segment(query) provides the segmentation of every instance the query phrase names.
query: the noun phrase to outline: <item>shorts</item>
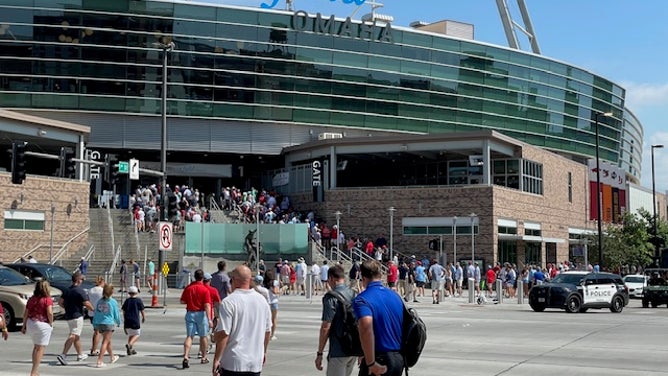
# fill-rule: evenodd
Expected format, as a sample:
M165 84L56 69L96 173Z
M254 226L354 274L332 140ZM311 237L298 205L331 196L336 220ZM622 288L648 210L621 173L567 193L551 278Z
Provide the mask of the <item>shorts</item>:
M442 282L440 281L432 280L431 283L431 289L434 290L441 290L442 288Z
M124 331L127 336L139 336L141 335L141 331L140 329L124 328Z
M457 280L456 282L456 286L459 288L461 288L463 283L463 280Z
M278 311L278 303L270 303L270 307L271 311Z
M187 311L185 317L186 331L188 337L200 336L205 336L209 334L208 318L206 315L205 311Z
M95 326L95 330L96 330L100 333L111 332L113 333L115 329L115 326L110 324L99 324Z
M28 319L26 331L30 334L32 341L34 345L44 346L48 346L53 328L50 324L42 321L36 321L32 319Z
M303 278L298 278L297 280L297 284L302 285L305 283L305 279Z
M69 334L78 336L82 336L81 335L83 328L83 316L75 319L67 320L67 322L69 330Z
M396 286L396 282L389 282L388 280L388 287L394 287Z
M425 286L425 282L423 281L418 281L417 280L416 285L419 288L423 288Z

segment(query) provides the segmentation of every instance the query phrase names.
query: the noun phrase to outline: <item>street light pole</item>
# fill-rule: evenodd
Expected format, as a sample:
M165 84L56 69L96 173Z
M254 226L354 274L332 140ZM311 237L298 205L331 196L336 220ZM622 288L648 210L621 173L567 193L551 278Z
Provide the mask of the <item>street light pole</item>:
M340 240L339 242L340 236L340 218L342 213L340 211L336 211L335 213L336 219L336 224L337 232L336 230L337 235L336 239L337 257L338 259L338 252L340 252Z
M51 216L50 237L50 249L49 260L49 264L52 264L53 260L53 245L55 217L55 207L52 203L51 210Z
M477 217L475 213L472 213L469 215L471 219L471 245L472 249L471 260L472 265L475 261L475 243L474 239L475 231L475 221L476 217Z
M171 52L175 47L175 43L171 42L167 44L159 43L153 44L162 49L162 64L162 81L161 114L161 145L160 170L163 174L160 181L161 189L162 212L164 220L168 220L168 214L166 209L167 205L166 188L166 181L167 177L166 173L167 143L167 95L168 87L167 83L168 73L168 52Z
M600 172L599 141L599 116L607 117L612 116L612 112L603 113L595 112L595 145L596 167L596 174L597 182L596 186L597 214L598 246L598 257L599 267L601 270L603 266L602 251L603 244L602 231L602 212Z
M458 263L457 258L457 244L456 240L457 234L457 216L453 217L453 256L454 260L453 261L454 263Z
M256 240L257 238L256 247L256 269L257 275L260 275L260 269L259 265L260 255L260 214L261 205L257 203L256 210Z
M390 216L390 260L393 260L393 219L394 213L396 209L393 207L389 207L391 208L388 208Z
M162 68L161 124L161 144L160 165L160 169L162 176L160 180L161 216L165 221L169 221L167 206L166 184L167 178L166 170L167 146L167 92L168 88L167 83L168 69L167 65L168 55L167 53L172 51L175 47L175 43L171 42L167 44L161 43L154 43L153 45L161 49L163 61ZM165 251L160 250L158 257L158 264L163 265L165 261ZM160 278L158 289L164 288L160 283L164 280Z
M659 248L657 228L656 189L655 188L655 172L654 153L654 149L665 147L663 144L657 144L655 145L651 145L651 162L652 184L653 212L653 231L655 251L655 258L657 262L657 267L659 264L658 260L660 259Z

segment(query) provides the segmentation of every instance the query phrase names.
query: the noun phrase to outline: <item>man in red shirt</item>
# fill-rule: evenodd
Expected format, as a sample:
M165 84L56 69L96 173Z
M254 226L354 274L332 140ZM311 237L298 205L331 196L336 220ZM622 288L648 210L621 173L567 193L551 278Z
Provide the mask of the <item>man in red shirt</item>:
M493 294L493 286L496 280L496 274L494 270L495 269L490 266L492 265L488 265L488 269L486 273L486 277L487 297L491 298Z
M182 365L184 369L189 367L189 355L194 335L200 337L200 350L202 353L201 363L205 364L209 362L206 356L206 351L208 347L208 338L209 328L213 325L211 316L212 308L212 299L208 288L203 283L204 273L201 269L197 269L194 274L195 280L185 288L180 299L182 304L186 304L186 308L187 312L185 317L187 336L184 342L184 351Z
M387 266L388 264L388 272L387 277L388 287L395 291L397 291L397 283L399 275L398 268L392 261L388 261Z

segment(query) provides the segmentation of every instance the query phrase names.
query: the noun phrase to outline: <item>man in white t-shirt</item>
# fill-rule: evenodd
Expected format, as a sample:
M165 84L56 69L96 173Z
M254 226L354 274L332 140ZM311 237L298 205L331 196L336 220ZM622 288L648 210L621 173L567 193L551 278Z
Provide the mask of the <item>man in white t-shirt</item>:
M264 363L268 346L270 340L272 324L270 308L265 298L250 287L252 272L247 266L240 265L230 273L232 288L233 292L221 301L219 309L219 320L215 330L214 337L216 347L212 370L214 375L235 374L260 374Z
M319 266L315 261L311 267L312 282L313 284L312 286L314 294L317 295L319 290L321 290L322 286L322 284L320 274L320 268Z
M323 292L328 291L329 289L327 284L328 276L329 265L327 260L324 260L323 263L322 267L320 267L320 276L321 284L323 288Z

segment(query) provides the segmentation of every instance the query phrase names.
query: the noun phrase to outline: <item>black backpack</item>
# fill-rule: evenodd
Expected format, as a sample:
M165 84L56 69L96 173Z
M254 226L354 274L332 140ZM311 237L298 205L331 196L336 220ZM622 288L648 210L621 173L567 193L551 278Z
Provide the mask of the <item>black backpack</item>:
M335 290L327 292L336 298L337 298L343 309L340 313L342 318L342 322L335 334L341 345L342 349L347 356L362 356L363 354L361 343L359 337L359 332L357 322L352 305L352 301L345 298L342 294Z
M415 366L423 350L427 337L426 326L414 308L408 308L404 303L403 308L403 321L402 342L400 351L404 359L405 369L406 375L408 375L408 368Z

